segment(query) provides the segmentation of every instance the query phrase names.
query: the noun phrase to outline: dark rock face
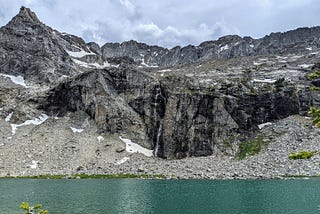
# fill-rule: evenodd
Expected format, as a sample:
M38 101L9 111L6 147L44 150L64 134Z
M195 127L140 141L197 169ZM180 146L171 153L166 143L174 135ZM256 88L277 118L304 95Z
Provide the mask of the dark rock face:
M189 156L204 156L211 155L219 150L224 150L227 145L235 143L236 139L245 139L254 135L258 129L258 125L267 122L278 120L294 114L304 114L308 109L309 104L313 99L307 91L298 93L296 87L286 86L281 89L271 90L262 94L246 94L240 88L234 92L202 90L192 88L192 86L177 91L176 85L187 85L182 78L178 83L176 78L158 81L141 72L124 67L120 70L116 69L95 70L81 75L72 80L62 83L51 91L44 100L38 101L48 113L54 115L58 113L62 116L70 111L83 110L94 119L100 132L115 133L121 134L126 132L135 133L135 139L154 149L154 154L159 157L170 158L181 158ZM175 86L172 82L176 82Z
M242 139L253 136L258 129L258 125L264 123L281 119L293 114L304 114L308 110L302 105L304 98L309 102L313 99L304 93L297 94L296 89L293 87L277 92L273 91L263 94L252 95L250 94L228 94L228 96L219 92L205 92L196 90L189 93L177 93L167 92L167 101L166 110L164 114L163 129L161 135L160 148L164 151L159 153L162 157L173 158L177 158L189 156L205 156L210 155L226 146L237 138Z
M73 112L79 110L85 111L95 122L100 133L125 133L133 136L133 139L135 139L149 148L153 146L147 138L148 129L152 129L152 118L150 117L152 110L153 88L156 81L140 72L127 68L119 69L110 69L101 70L94 70L80 75L71 80L61 83L50 91L40 99L32 100L38 104L38 107L45 110L50 115L56 115L63 116L68 112Z
M88 42L90 43L87 43L87 45L91 51L99 55L102 55L100 46L96 43L92 42Z

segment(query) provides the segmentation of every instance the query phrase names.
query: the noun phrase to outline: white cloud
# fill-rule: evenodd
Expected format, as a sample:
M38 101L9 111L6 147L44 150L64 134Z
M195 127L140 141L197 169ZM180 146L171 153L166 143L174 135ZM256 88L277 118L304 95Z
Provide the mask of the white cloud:
M206 23L202 23L192 28L184 28L180 29L169 25L169 26L162 28L153 23L143 24L139 24L133 31L133 35L135 39L140 39L140 41L153 44L156 40L158 45L164 46L171 47L178 45L198 44L204 41L208 40L212 40L220 36L228 34L234 34L240 32L236 28L230 27L224 22L222 21L214 24L213 26L209 27Z
M136 7L128 0L120 0L121 5L132 15L134 15L136 11Z
M27 5L35 2L37 0L25 0L25 2Z
M214 0L186 0L182 2L178 0L164 0L160 1L138 0L92 0L88 1L68 0L0 0L0 25L6 24L19 10L20 6L24 4L32 9L44 23L58 30L81 36L87 41L95 41L101 44L108 42L119 42L132 39L147 43L170 47L178 45L198 44L206 40L212 40L227 34L238 34L245 36L261 37L273 31L283 31L302 26L310 26L319 25L320 13L319 15L320 6L317 0L284 0L280 1L272 0L226 0L222 1Z
M142 32L143 33L152 34L152 36L157 37L159 37L163 35L164 33L164 31L158 27L158 26L153 23L149 23L151 24L138 24L138 25L135 30L138 33Z

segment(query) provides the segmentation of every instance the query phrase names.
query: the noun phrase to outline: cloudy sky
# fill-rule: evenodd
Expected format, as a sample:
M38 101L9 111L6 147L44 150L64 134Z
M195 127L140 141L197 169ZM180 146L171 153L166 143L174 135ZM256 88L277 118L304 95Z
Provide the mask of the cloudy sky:
M207 40L214 40L224 35L235 34L259 38L271 32L285 31L304 26L310 27L320 25L320 0L315 0L0 0L0 26L4 25L18 12L21 5L31 8L38 16L41 21L62 32L66 32L83 37L87 42L92 41L102 44L106 42L120 42L133 39L141 42L168 47L191 44L196 45Z

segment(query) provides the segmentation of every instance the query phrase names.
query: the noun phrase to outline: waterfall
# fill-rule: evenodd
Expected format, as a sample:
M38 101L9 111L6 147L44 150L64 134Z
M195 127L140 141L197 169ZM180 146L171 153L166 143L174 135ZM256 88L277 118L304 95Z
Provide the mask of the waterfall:
M160 124L158 129L157 131L157 135L155 148L154 152L156 157L158 156L159 149L159 145L160 139L162 132L162 120L160 120Z
M160 115L157 110L158 105L161 109L162 108L165 108L165 105L163 106L159 106L161 104L161 101L164 101L164 104L166 101L166 99L164 95L163 97L162 91L160 85L157 85L155 88L155 92L154 107L153 118L154 116L155 125L157 128L157 129L154 148L154 155L157 156L158 156L159 153L160 141L161 136L163 127L163 115Z

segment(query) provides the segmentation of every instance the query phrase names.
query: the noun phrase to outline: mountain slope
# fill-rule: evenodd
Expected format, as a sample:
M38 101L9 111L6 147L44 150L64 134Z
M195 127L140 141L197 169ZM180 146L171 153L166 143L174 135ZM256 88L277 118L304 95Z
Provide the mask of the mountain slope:
M141 146L150 149L154 156L166 159L179 159L194 156L214 156L225 160L236 156L241 142L256 139L256 136L265 135L265 141L282 142L290 138L289 146L277 153L271 154L287 156L286 152L293 148L302 148L299 141L302 137L288 136L283 127L283 123L293 124L287 129L292 133L298 130L309 148L314 148L317 140L316 129L293 127L300 123L305 125L307 112L310 106L320 106L320 96L316 87L320 87L320 80L316 74L313 80L307 77L320 69L319 28L303 28L283 33L275 33L258 40L247 37L225 36L216 41L208 41L197 46L177 47L170 50L131 41L120 44L107 44L102 47L92 42L87 44L82 38L54 30L40 22L34 13L29 9L22 7L19 13L5 26L0 29L0 120L1 130L0 159L6 164L0 170L0 175L25 173L36 174L55 172L64 173L87 172L123 172L122 165L131 158L138 162L127 162L129 168L150 160L158 163L158 159L130 153ZM33 161L40 163L38 168L30 168ZM156 172L163 172L154 166L149 166ZM306 137L308 132L313 133L313 139ZM271 161L263 153L263 161ZM205 162L213 157L206 159L196 159ZM274 127L271 131L266 127ZM130 139L140 145L133 144ZM273 148L278 146L272 143Z

